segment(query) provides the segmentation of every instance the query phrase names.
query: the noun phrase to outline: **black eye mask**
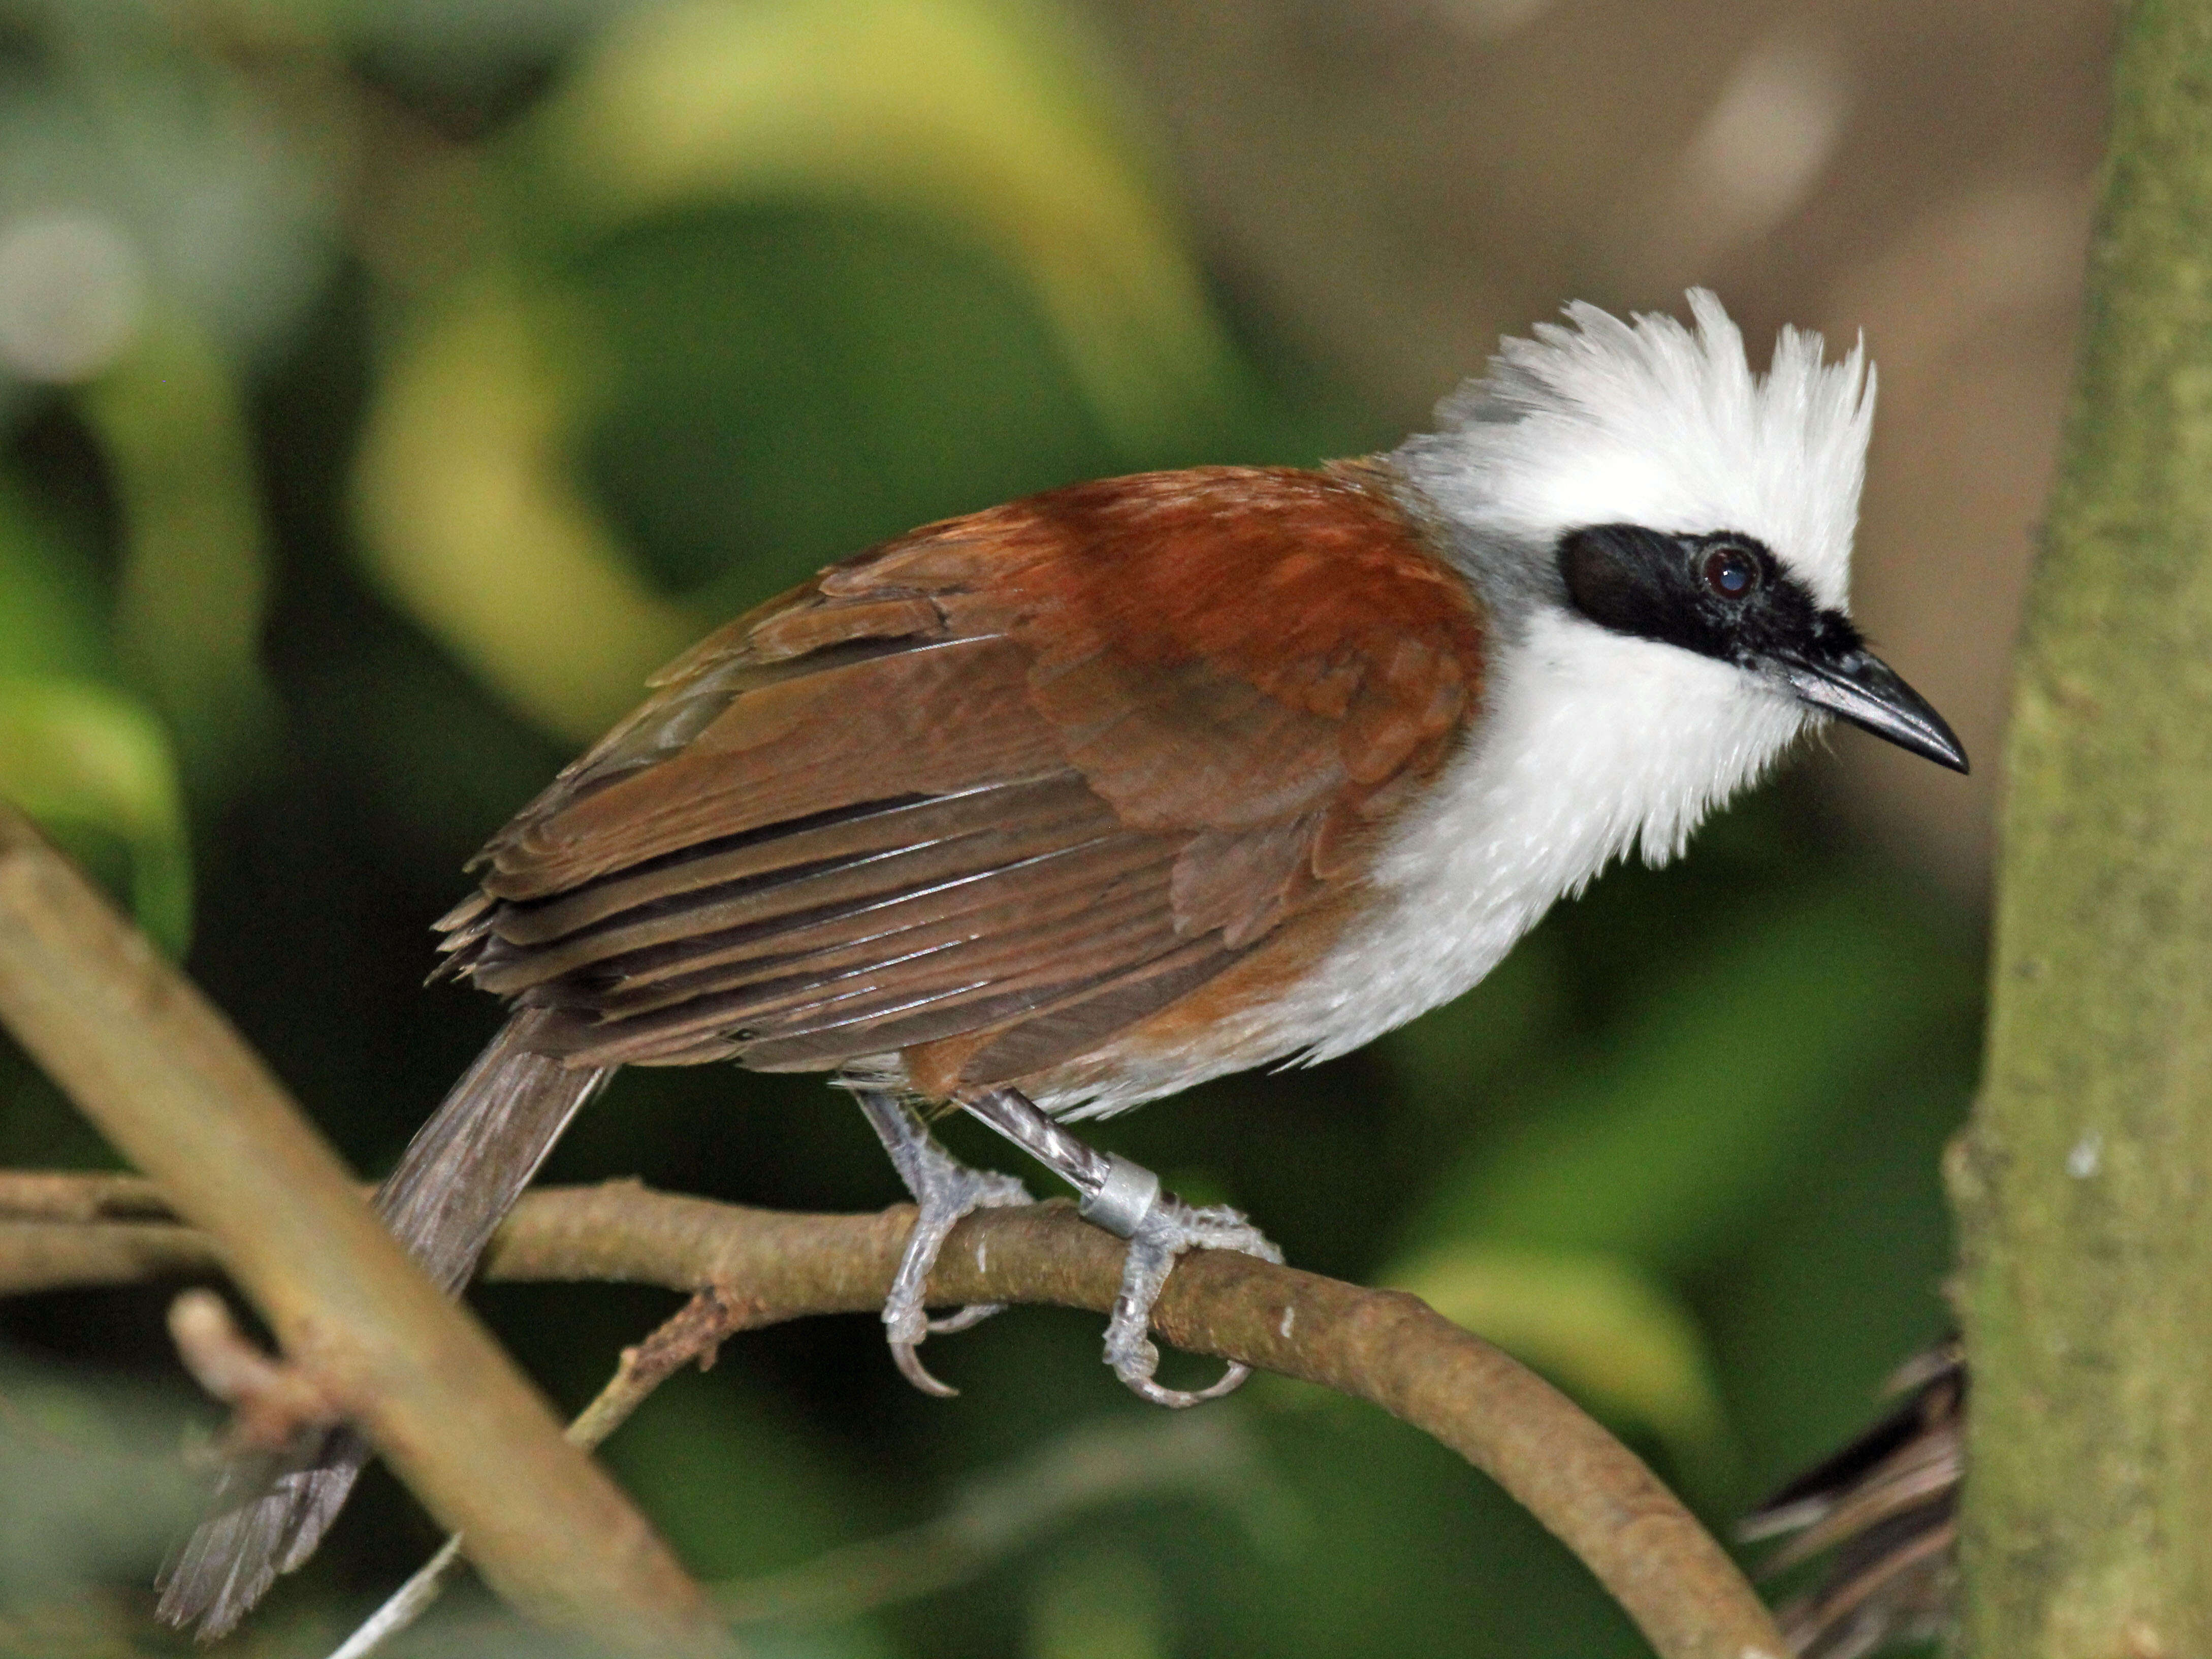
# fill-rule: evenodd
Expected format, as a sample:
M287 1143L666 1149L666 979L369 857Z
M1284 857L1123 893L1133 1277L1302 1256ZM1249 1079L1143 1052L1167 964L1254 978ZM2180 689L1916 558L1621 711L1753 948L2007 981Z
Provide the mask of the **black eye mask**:
M1620 523L1578 529L1561 538L1557 562L1571 605L1584 617L1617 633L1658 641L1732 665L1765 678L1778 690L1955 770L1966 770L1966 755L1939 714L1865 647L1863 636L1843 611L1822 609L1759 541L1735 532L1679 535Z
M1863 648L1863 636L1842 611L1821 610L1800 582L1784 573L1771 552L1757 539L1735 532L1683 536L1630 525L1604 525L1577 530L1562 538L1557 560L1570 599L1580 614L1616 632L1654 640L1750 669L1783 653L1838 659Z

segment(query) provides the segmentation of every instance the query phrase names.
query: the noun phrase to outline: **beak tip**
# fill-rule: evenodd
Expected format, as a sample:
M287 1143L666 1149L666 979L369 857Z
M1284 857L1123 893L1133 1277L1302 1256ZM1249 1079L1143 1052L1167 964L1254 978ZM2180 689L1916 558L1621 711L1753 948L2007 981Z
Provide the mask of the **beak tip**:
M1860 649L1836 659L1792 652L1776 652L1765 661L1765 671L1800 702L1854 725L1910 752L1964 775L1971 772L1965 749L1942 715L1881 659Z
M1914 755L1934 763L1962 776L1971 775L1971 763L1965 749L1947 726L1935 721L1935 729L1907 732L1870 726L1863 721L1856 721L1875 734Z
M1928 758L1962 776L1971 775L1970 760L1963 744L1945 721L1929 708L1927 711L1932 729L1928 734L1929 742L1919 751Z

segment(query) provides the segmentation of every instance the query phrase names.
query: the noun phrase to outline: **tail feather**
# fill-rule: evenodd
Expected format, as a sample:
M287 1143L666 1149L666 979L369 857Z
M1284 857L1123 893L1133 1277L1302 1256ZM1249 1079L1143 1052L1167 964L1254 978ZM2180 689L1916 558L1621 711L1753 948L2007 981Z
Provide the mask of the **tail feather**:
M1832 1458L1779 1492L1738 1528L1747 1540L1795 1534L1763 1564L1760 1577L1769 1577L1824 1553L1830 1559L1813 1587L1778 1614L1793 1653L1803 1659L1862 1659L1892 1644L1923 1640L1944 1630L1952 1616L1955 1592L1956 1515L1966 1379L1958 1346L1951 1341L1913 1360L1892 1382L1891 1391L1906 1396L1890 1415Z
M509 1021L417 1133L376 1195L374 1206L395 1236L434 1279L451 1293L466 1284L491 1236L538 1170L574 1115L612 1074L607 1069L568 1066L558 1054L544 1053L538 1032L549 1016L528 1012Z
M541 1048L542 1014L524 1013L509 1021L416 1134L374 1201L392 1231L442 1289L456 1293L467 1281L496 1226L524 1190L574 1115L611 1074L605 1070L568 1067ZM277 1576L297 1567L311 1556L371 1454L359 1433L343 1426L319 1432L305 1445L233 1461L223 1471L206 1517L162 1576L158 1614L173 1626L197 1625L202 1640L223 1636L262 1597Z

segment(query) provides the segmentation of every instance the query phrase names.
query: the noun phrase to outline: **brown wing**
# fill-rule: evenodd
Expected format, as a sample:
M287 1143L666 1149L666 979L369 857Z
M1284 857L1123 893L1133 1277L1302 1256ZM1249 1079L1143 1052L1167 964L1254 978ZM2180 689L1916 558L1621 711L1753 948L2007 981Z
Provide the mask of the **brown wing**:
M920 530L840 566L720 630L656 678L657 693L520 815L481 855L482 890L446 921L456 966L483 988L546 1009L580 1064L674 1063L733 1055L760 1069L811 1069L971 1035L1022 1073L1083 1054L1218 975L1357 872L1375 826L1443 757L1480 691L1481 626L1465 583L1429 552L1378 470L1349 465L1321 472L1218 468L1082 485Z

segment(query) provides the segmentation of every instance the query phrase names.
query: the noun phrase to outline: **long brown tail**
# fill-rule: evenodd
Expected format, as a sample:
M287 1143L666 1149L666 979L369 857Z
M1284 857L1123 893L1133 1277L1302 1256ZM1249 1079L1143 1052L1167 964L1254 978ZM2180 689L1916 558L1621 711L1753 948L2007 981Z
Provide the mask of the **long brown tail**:
M489 1240L575 1114L611 1074L604 1070L568 1068L532 1042L543 1016L526 1012L509 1021L420 1130L375 1196L374 1206L410 1253L444 1289L455 1293L466 1283ZM281 1574L299 1566L312 1554L371 1454L366 1442L349 1427L338 1427L286 1452L234 1460L221 1476L209 1513L162 1576L158 1614L173 1626L196 1625L202 1640L228 1632Z
M1833 1553L1814 1588L1782 1609L1778 1616L1793 1652L1803 1659L1862 1659L1893 1643L1924 1640L1948 1626L1955 1593L1956 1514L1967 1379L1957 1343L1948 1342L1910 1361L1892 1381L1889 1391L1906 1397L1887 1418L1818 1468L1794 1480L1739 1526L1739 1536L1747 1540L1796 1534L1762 1565L1761 1577L1771 1576L1827 1551Z

